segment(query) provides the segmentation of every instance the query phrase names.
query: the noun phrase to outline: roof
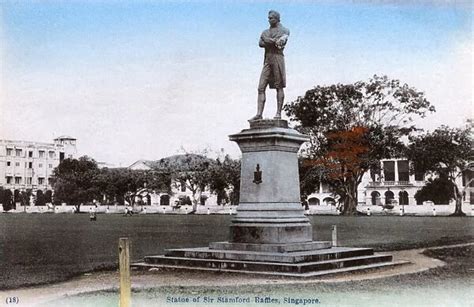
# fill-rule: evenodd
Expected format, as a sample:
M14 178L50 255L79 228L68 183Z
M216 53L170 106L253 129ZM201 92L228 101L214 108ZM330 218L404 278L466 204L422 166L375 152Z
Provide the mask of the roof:
M58 140L62 140L60 139L65 140L77 140L77 139L70 136L62 135L64 136L60 136L54 139L55 141Z
M128 168L129 169L142 169L140 170L147 169L152 169L154 165L154 161L148 160L137 160L137 161L131 164Z
M165 170L169 167L173 167L173 168L178 170L185 171L193 167L192 163L199 163L210 162L213 160L204 156L195 154L180 154L163 158L159 160L154 161L150 160L139 160L135 162L128 167L130 169L146 169Z

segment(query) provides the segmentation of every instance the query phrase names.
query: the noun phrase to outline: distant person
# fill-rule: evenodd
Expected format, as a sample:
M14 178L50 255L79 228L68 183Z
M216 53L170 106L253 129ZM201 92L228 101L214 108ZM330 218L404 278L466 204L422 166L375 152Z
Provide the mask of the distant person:
M90 209L90 221L96 221L97 219L96 213L96 209L92 207Z

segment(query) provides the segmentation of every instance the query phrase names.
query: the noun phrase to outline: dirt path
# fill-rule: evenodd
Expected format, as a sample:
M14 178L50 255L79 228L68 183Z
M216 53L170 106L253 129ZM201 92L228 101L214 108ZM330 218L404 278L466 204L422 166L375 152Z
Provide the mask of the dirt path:
M155 288L165 286L200 286L204 287L211 286L217 287L234 286L272 284L320 283L329 283L366 280L389 277L397 275L417 273L445 265L444 261L428 257L421 253L426 249L407 250L388 252L393 255L395 261L406 260L412 263L395 267L389 269L329 277L322 279L292 280L262 276L251 276L235 274L225 274L209 272L182 272L172 271L132 272L132 288L139 289ZM84 275L65 282L19 289L0 291L0 300L4 305L7 297L17 297L21 301L15 306L32 306L67 296L71 296L94 291L118 289L119 279L118 272L97 272ZM435 248L445 248L474 245L474 243L461 244L439 247Z

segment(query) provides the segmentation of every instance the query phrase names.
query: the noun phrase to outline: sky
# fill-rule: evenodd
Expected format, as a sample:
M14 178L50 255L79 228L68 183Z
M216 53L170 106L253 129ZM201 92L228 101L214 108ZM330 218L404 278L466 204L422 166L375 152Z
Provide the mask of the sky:
M237 158L240 153L237 145L229 141L228 136L248 127L248 119L255 115L258 81L263 61L263 50L257 46L260 33L268 27L267 14L270 9L280 11L282 24L291 31L285 51L287 75L286 101L293 101L315 86L367 80L375 74L397 79L424 92L429 101L436 107L437 112L416 123L421 127L431 130L441 125L462 126L468 118L473 118L473 7L470 1L376 1L104 1L7 1L0 2L0 139L52 142L56 136L67 135L77 138L78 153L117 166L127 166L140 159L154 160L185 151L198 152L207 148L216 151L222 150ZM267 102L264 117L272 117L276 109L275 90L267 90Z

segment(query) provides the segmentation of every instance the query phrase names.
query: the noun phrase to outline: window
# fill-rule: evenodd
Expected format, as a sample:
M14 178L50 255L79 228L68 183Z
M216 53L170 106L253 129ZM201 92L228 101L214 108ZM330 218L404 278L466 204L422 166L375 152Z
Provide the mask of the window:
M52 182L52 178L49 177L48 180L48 185L52 185L53 180Z
M415 181L424 181L424 173L418 169L415 163Z
M38 165L39 168L42 168L43 166L42 162L41 164L40 162Z
M11 148L7 148L6 151L6 155L8 156L12 156L12 153L13 149Z
M22 149L15 149L15 154L18 158L19 157L22 155Z
M31 169L33 168L33 162L28 162L28 168Z
M462 176L462 186L465 187L469 182L469 187L474 187L474 180L472 181L470 180L474 178L474 171L469 170L465 170Z
M49 168L53 168L53 165L51 164L48 165Z
M186 181L184 180L180 180L181 192L185 192L186 190Z
M43 185L44 183L44 179L46 179L42 177L38 177L38 183L39 185Z
M28 153L28 157L32 158L33 156L33 151L29 151Z
M19 167L20 166L20 162L15 162L15 166Z
M49 151L49 158L54 158L55 156L55 152L53 151Z
M44 158L45 156L45 151L41 150L39 152L39 158Z
M385 197L385 204L387 205L392 203L392 200L394 200L394 194L393 192L389 190L384 193Z
M393 161L384 161L383 164L384 177L384 181L395 181L395 175L394 168L395 162Z
M15 177L15 184L21 184L22 178L23 177Z
M11 166L11 161L7 161L6 164L7 166Z
M32 177L27 177L26 180L26 184L32 184Z
M409 197L408 192L404 191L400 191L399 194L399 204L402 205L409 205Z
M12 177L10 176L6 176L6 182L7 184L11 184L12 182Z
M370 176L373 182L381 181L380 180L380 170L376 170L370 169Z
M402 161L397 161L398 165L398 171L399 181L409 181L409 165L407 160L400 160Z

